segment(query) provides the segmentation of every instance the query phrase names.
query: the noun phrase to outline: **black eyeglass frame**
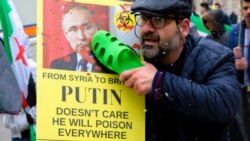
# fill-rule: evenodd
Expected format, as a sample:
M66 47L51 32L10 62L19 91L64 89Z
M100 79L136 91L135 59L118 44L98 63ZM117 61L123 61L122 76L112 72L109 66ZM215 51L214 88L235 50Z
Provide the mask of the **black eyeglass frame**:
M146 20L150 20L150 23L154 28L159 29L164 28L166 26L167 20L176 20L176 19L175 15L171 15L159 16L149 15L141 13L136 13L134 14L135 18L136 25L140 26L140 27L144 26L144 24L148 21ZM155 21L154 23L154 18L156 22L158 20L160 19L165 22L162 23L164 24L159 24L158 27ZM144 23L143 21L140 25L140 21L143 20L140 18L144 17Z

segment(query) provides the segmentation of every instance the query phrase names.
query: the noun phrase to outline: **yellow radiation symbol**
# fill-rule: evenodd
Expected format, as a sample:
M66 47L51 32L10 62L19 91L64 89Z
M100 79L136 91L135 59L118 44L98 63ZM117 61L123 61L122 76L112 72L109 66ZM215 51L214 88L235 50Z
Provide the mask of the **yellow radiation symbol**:
M117 28L122 31L127 32L131 31L134 28L135 24L135 20L134 15L130 14L130 12L128 11L120 11L122 12L117 12L114 17L114 23Z

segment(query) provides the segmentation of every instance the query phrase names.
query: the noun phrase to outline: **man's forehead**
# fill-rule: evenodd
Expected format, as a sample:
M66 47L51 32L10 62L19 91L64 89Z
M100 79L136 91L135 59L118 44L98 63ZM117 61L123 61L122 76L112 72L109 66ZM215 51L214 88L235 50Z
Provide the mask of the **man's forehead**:
M91 19L91 14L86 10L79 10L81 11L77 10L73 10L71 11L70 11L63 16L62 21L64 23L69 23L80 22L89 21L90 17Z
M244 5L249 6L250 4L250 2L243 1L245 2L242 3L243 7Z
M140 12L140 14L148 17L157 17L170 18L174 18L175 17L174 14L166 13L160 13L162 14L154 13L144 12Z

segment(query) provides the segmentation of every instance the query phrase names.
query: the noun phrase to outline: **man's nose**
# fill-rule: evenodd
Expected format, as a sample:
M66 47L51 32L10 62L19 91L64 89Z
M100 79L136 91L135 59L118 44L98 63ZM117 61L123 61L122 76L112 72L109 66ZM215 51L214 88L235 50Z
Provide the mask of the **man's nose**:
M86 39L86 36L84 30L83 31L80 27L77 31L77 35L78 39L82 40Z

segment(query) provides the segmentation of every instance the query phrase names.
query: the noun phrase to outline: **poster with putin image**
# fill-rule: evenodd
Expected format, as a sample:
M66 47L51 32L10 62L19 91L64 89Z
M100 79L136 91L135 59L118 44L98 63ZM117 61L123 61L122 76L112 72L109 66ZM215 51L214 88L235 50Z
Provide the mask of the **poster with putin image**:
M89 141L145 141L145 100L143 96L137 96L132 88L125 87L123 83L119 81L117 74L107 68L99 62L93 53L91 45L92 36L99 30L104 30L109 32L123 43L128 45L138 52L140 48L139 41L134 32L135 28L135 21L134 16L130 14L130 10L131 2L116 0L43 0L37 2L38 11L37 36L37 60L38 64L37 79L37 119L36 138L40 141L49 141L53 140L60 141L80 141L84 140Z

